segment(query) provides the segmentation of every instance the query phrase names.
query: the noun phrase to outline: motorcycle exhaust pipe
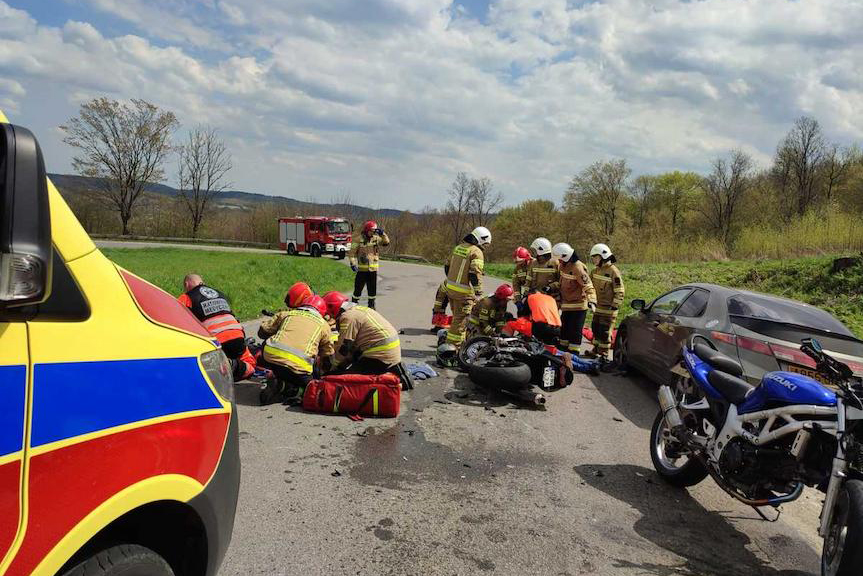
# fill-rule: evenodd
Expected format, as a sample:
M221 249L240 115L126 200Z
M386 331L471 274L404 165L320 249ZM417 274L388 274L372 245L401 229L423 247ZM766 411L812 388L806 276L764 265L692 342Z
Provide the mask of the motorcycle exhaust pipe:
M681 417L677 408L677 402L669 386L664 385L659 388L658 397L661 409L667 424L671 430L683 425Z

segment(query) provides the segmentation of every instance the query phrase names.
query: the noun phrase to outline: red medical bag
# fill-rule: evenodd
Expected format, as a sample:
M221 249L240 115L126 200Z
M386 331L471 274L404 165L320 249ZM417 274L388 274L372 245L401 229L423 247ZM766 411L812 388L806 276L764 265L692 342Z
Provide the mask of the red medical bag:
M399 415L401 386L398 376L390 373L379 375L346 374L325 376L321 379L311 381L306 387L302 405L305 410L316 412L325 412L350 415L381 417L395 417Z

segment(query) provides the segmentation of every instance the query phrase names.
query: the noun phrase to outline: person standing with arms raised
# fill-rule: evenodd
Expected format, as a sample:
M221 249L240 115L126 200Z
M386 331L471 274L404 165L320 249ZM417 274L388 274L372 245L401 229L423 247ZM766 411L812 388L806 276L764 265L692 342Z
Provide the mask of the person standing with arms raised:
M349 257L350 264L352 271L356 273L352 301L358 303L364 288L367 288L368 300L368 307L374 309L376 305L377 277L380 247L389 245L390 240L383 229L374 221L367 221L363 226L359 242L353 243Z

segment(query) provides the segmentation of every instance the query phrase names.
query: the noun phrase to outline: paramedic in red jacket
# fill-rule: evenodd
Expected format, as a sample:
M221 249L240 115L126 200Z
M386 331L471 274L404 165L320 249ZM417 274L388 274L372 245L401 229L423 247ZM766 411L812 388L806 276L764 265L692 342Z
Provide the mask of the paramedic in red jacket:
M246 378L254 372L254 360L245 343L245 333L243 327L233 314L230 305L226 296L216 289L205 285L200 275L192 273L185 276L184 281L184 293L178 297L178 301L189 309L210 333L213 337L219 341L226 356L231 360L234 367L234 380L240 380Z

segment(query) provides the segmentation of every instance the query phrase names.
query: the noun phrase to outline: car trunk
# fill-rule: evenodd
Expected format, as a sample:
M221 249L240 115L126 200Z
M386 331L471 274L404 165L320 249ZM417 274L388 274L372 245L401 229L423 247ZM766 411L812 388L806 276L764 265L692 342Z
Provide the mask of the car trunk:
M816 338L831 356L849 365L858 377L863 376L863 342L850 337L767 319L738 316L731 316L732 325L736 336L738 354L750 383L757 384L766 371L779 370L801 373L821 381L826 384L834 385L815 371L815 364L810 358L800 351L800 341L805 338Z

